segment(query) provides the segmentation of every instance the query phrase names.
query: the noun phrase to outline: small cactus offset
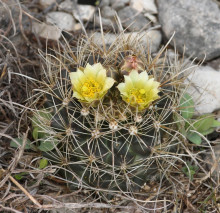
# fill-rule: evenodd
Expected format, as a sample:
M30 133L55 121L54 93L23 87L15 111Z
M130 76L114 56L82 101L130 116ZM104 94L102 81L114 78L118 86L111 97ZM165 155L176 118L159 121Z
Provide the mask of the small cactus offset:
M132 193L139 192L145 183L153 178L159 178L170 164L167 160L177 150L180 134L174 118L179 112L180 100L184 91L182 73L184 68L179 64L171 64L163 49L156 56L152 57L149 51L139 44L137 40L125 39L122 34L108 49L93 42L93 38L82 40L77 50L72 50L69 46L54 59L52 56L47 55L45 59L47 66L44 81L35 98L38 101L43 99L43 105L34 115L32 119L34 128L33 135L37 143L50 148L42 149L42 153L56 169L57 176L66 181L71 189L85 188L95 190L106 195L120 192L128 195Z

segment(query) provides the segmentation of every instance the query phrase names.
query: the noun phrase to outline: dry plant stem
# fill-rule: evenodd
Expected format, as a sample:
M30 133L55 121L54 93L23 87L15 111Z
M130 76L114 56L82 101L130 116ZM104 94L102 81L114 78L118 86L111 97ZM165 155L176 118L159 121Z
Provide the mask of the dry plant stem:
M24 194L35 204L40 208L42 207L41 205L29 192L20 184L10 175L9 178L21 191L23 191ZM3 172L7 172L3 169L2 170Z
M6 207L0 204L0 210L5 210L10 212L21 213L23 213L12 208Z
M51 205L53 204L44 205L40 206L45 210L50 210L56 208L54 209L65 208L69 209L90 208L111 208L111 209L113 208L128 209L130 210L136 208L134 207L130 207L132 206L126 207L128 206L122 206L112 205L101 203L88 203L84 204L76 203L58 203L56 204L55 204Z
M8 178L28 197L31 201L39 207L41 207L40 203L20 184L8 173L1 183L0 186L6 182ZM8 169L10 173L16 166L19 160L23 153L27 138L27 135L29 130L29 128L24 136L23 141L23 143L21 147L20 147L18 155L17 154L13 161L9 166ZM0 134L1 135L10 138L14 141L17 142L12 138L4 134ZM4 173L6 173L6 170L2 169L0 170Z

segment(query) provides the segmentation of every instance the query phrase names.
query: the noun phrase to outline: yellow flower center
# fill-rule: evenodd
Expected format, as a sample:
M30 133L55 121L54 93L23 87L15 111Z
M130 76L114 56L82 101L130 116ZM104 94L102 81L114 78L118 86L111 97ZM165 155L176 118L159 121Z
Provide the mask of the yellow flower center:
M141 94L145 94L146 91L144 89L140 89L139 92Z
M131 99L130 101L133 99L135 102L140 103L144 103L146 98L146 93L145 95L146 91L143 89L138 89L140 90L136 89L131 89L133 90L130 90ZM129 101L128 99L127 101Z
M82 84L81 92L84 97L88 97L90 98L94 97L95 94L100 92L102 89L101 85L94 80L92 79L88 80L87 79L83 85Z

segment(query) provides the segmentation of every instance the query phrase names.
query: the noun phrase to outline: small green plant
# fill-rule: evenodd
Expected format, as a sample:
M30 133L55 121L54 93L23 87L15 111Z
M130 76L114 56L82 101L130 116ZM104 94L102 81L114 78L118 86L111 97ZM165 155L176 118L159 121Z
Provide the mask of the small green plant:
M43 168L47 167L48 163L48 160L44 158L42 159L40 159L39 164L39 169L45 169Z
M193 181L194 176L196 173L198 169L198 167L190 164L191 163L187 162L187 166L184 166L182 169L183 173L189 177L191 181L192 179Z
M12 140L11 139L10 146L14 148L19 148L17 147L22 146L23 142L23 139L21 138L14 138L16 139ZM30 140L28 139L27 138L26 143L24 149L31 149L33 147Z
M21 179L25 178L26 174L27 175L29 174L26 172L20 172L22 173L15 174L14 177L16 180L23 180Z
M180 102L180 112L184 120L180 125L179 123L179 128L183 135L185 135L188 140L197 145L200 145L202 141L202 135L207 135L211 133L215 130L215 128L220 126L220 122L216 120L213 114L207 114L199 116L194 116L195 109L194 102L192 98L189 94L185 93L181 99Z

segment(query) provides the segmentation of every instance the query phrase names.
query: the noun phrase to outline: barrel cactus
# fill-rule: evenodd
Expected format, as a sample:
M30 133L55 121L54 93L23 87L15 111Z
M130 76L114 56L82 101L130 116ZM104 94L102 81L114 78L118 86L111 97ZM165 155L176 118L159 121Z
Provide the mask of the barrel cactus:
M34 96L35 102L40 103L32 118L33 128L33 135L40 147L48 147L41 149L43 155L56 169L56 175L66 182L71 190L80 188L91 189L108 197L120 192L127 196L140 191L144 184L153 178L159 178L170 164L166 159L178 150L179 131L174 118L179 114L180 99L184 91L182 74L183 68L179 62L172 64L166 54L165 47L156 55L152 56L149 49L144 47L135 39L125 38L123 34L107 49L104 44L101 46L93 41L93 37L81 40L77 49L68 46L54 56L48 54L44 57L47 66L44 70L44 75L41 87Z

